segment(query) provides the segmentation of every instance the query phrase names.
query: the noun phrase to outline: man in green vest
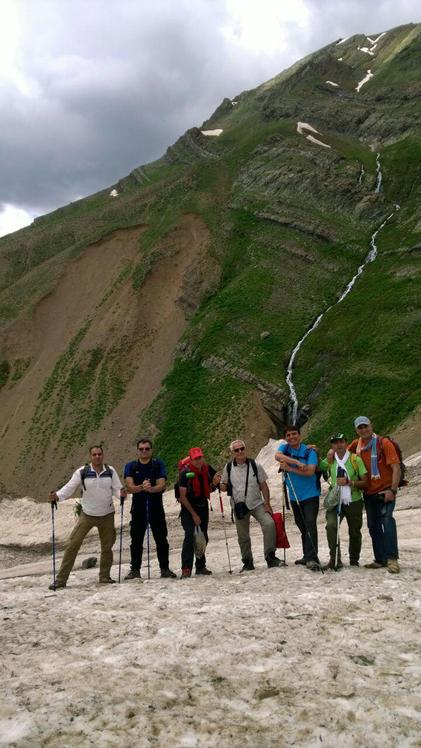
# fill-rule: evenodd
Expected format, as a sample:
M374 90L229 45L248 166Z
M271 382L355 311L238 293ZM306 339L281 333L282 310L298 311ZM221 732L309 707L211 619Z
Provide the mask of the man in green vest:
M320 469L327 472L329 476L329 481L332 488L338 487L338 505L326 509L326 531L330 554L330 560L324 568L338 570L343 567L340 551L339 540L339 526L345 516L347 521L349 533L349 557L351 566L359 566L359 561L362 539L361 532L363 512L363 495L362 490L367 487L368 479L367 471L361 458L349 452L347 448L347 441L344 434L340 433L330 437L331 448L326 459L320 461Z

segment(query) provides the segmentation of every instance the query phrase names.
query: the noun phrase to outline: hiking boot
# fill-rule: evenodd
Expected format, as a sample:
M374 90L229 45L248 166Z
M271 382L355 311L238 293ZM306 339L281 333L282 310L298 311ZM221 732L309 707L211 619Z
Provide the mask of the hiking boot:
M191 569L187 568L183 568L182 571L180 579L186 579L191 577Z
M141 570L131 569L128 573L124 578L124 580L140 579L141 578L140 571Z
M306 568L313 571L320 571L321 569L320 565L319 564L316 560L306 561Z
M111 578L112 577L109 577L105 578L99 579L99 584L115 584L116 582L117 581Z
M248 571L252 571L255 569L254 565L253 560L249 560L247 559L243 562L243 566L239 573L241 574L242 573Z
M372 562L364 565L365 568L370 569L378 569L383 568L387 565L384 563L382 563L375 561Z
M206 567L201 567L203 568L196 569L196 575L211 575L212 573L213 572Z
M266 557L266 561L268 568L272 568L279 567L281 564L281 560L276 557L275 552L270 552Z
M296 560L295 560L294 564L297 565L301 565L305 566L307 562L306 561L304 557L301 558Z
M387 562L387 568L388 572L393 573L395 574L400 573L400 567L398 561L398 559L388 559Z
M60 589L64 589L66 587L66 583L61 582L57 582L54 584L53 582L50 586L49 584L49 590L55 591Z
M176 575L171 569L167 568L165 569L161 569L161 578L176 578Z
M324 571L329 570L339 571L339 570L343 569L343 565L342 561L339 560L337 565L335 565L335 561L334 559L330 559L328 563L322 566L322 570Z

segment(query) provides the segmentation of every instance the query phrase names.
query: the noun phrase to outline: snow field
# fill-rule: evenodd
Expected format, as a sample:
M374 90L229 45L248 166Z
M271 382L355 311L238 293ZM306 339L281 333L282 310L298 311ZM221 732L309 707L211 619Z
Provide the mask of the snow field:
M399 498L403 510L396 513L402 560L402 575L345 566L342 572L313 573L292 563L301 553L300 540L290 512L287 516L287 530L292 548L287 553L288 567L268 570L263 559L262 536L257 523L251 522L256 572L238 575L241 564L234 525L226 523L234 575L229 576L222 521L215 496L210 520L208 562L214 576L177 580L160 580L154 549L152 553L152 580L104 587L97 586L97 569L82 570L76 565L65 591L48 592L50 559L47 553L39 563L41 575L0 580L3 678L0 688L0 745L35 746L170 746L185 748L296 746L343 746L368 745L381 748L416 746L419 738L421 665L419 659L420 646L419 553L421 548L419 484ZM181 538L177 508L169 494L166 498L172 568L179 570ZM258 457L270 470L274 509L280 508L280 486L272 456L278 442L270 442ZM323 510L319 514L320 557L327 560ZM364 527L362 563L371 560L371 543ZM343 559L347 564L346 527L342 526ZM128 539L125 533L124 574L128 569ZM58 514L71 509L70 502L60 505ZM97 534L92 533L90 541L98 552Z

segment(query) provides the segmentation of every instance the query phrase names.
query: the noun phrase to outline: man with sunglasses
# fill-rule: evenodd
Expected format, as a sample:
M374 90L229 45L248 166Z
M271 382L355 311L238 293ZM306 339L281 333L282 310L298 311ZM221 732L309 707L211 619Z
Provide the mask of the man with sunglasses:
M143 544L145 533L149 524L155 541L158 560L162 578L176 578L176 574L169 569L169 546L167 538L167 528L162 496L166 486L166 467L162 460L152 458L152 441L148 438L140 438L137 443L137 459L126 464L124 472L125 482L128 490L132 495L131 519L130 526L131 544L130 548L131 556L131 568L125 579L140 579L140 571L142 563Z
M357 454L363 461L368 473L368 485L364 491L364 500L367 517L367 523L372 542L374 557L373 562L366 564L366 568L375 569L386 567L390 573L399 573L400 569L398 561L399 556L396 523L393 515L400 478L400 459L391 440L377 435L370 420L364 416L358 416L353 423L358 436L349 446L349 451Z
M240 573L254 570L254 565L250 535L250 516L254 517L259 523L262 528L265 559L269 568L281 566L281 561L275 556L276 542L276 530L273 518L266 472L262 466L247 457L246 446L243 440L234 440L230 446L232 460L225 465L222 475L221 484L221 490L227 491L231 499L243 565Z

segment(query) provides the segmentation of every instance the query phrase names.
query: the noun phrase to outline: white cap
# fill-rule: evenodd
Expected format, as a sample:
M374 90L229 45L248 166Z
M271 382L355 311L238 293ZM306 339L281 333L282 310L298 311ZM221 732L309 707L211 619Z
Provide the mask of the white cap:
M358 416L354 421L354 427L357 428L362 425L370 425L371 422L370 421L367 417L363 416Z

